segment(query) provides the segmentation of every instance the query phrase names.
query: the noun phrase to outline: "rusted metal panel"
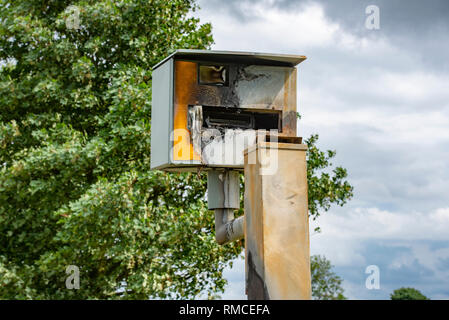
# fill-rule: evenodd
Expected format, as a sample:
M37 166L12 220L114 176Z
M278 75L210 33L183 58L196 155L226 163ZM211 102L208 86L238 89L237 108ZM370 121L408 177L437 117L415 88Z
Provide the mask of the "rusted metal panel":
M189 106L188 111L188 126L190 133L191 143L193 146L194 154L201 155L202 143L202 126L203 120L202 107L196 105L194 106Z
M205 63L175 60L175 80L176 84L175 97L175 104L186 105L200 105L233 108L264 109L286 111L296 111L296 69L292 67L261 66L257 65L227 64L226 65L228 71L229 85L207 85L199 83L198 74L198 69L200 65L215 65L219 67L220 63Z
M175 75L174 79L175 83L174 92L174 105L173 128L175 138L173 142L173 160L200 160L200 155L194 151L189 131L187 130L188 112L188 105L191 104L191 100L192 93L195 89L196 85L196 77L197 67L195 63L180 61L175 61ZM194 102L193 105L197 105Z
M274 111L280 112L283 118L279 119L280 134L286 136L296 136L296 68L289 67L231 64L226 64L226 85L203 85L199 80L199 67L207 63L176 60L175 65L174 123L174 129L178 133L174 143L173 160L200 160L203 165L222 167L243 167L243 150L255 142L255 130L243 128L226 128L226 126L210 128L200 128L203 121L203 115L200 109L202 106L222 108L224 110L236 109L251 110L255 112ZM218 66L214 69L222 71L225 66Z
M296 136L296 65L305 59L305 56L243 52L229 52L202 50L178 50L153 68L153 84L152 139L152 168L174 171L193 171L200 167L204 169L213 168L228 168L243 170L243 149L254 142L255 131L263 129L273 129L278 131L279 136ZM170 82L167 86L166 79L161 75L169 75ZM169 135L166 140L160 138L165 135ZM167 70L171 72L159 72Z
M283 125L282 136L296 136L297 128L297 74L297 70L295 67L289 74L285 73L286 79L285 77L284 97L285 105L283 109L283 117L282 121Z
M259 142L245 153L245 211L246 277L248 299L310 299L311 289L309 238L308 220L307 191L306 146L301 144L285 143ZM277 170L271 174L262 174L262 164L272 163L277 160ZM278 152L264 152L268 149L274 149ZM248 161L250 157L256 161Z

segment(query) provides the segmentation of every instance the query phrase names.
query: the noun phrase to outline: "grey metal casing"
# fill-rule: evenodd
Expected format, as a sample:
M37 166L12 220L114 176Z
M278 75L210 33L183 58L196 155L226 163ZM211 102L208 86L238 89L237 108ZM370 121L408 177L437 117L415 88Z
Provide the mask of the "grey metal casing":
M170 161L169 157L170 151L170 137L172 125L173 101L173 59L169 59L158 68L153 71L152 78L152 101L151 124L151 169L156 169L166 166Z
M179 118L175 112L178 103L175 96L176 92L176 78L179 74L177 67L178 61L189 61L197 63L218 63L252 66L259 66L269 73L270 67L294 69L297 64L303 61L306 57L298 55L268 54L261 53L245 52L198 50L177 50L153 67L152 80L151 142L151 170L156 169L170 171L195 171L199 167L206 169L213 167L224 168L233 166L210 163L200 155L201 160L173 160L173 130ZM296 85L290 87L291 96L290 111L285 113L282 121L284 128L288 127L286 123L296 123ZM239 98L243 100L247 99L247 91L239 92ZM291 132L287 135L296 135L296 126L289 126ZM205 98L203 103L198 104L207 106L211 99ZM243 88L250 80L245 80L239 84ZM243 170L243 164L233 167L234 169ZM268 104L261 108L275 109ZM290 77L296 79L296 71ZM248 100L255 100L250 95ZM260 92L267 92L266 89ZM242 103L242 108L246 104Z

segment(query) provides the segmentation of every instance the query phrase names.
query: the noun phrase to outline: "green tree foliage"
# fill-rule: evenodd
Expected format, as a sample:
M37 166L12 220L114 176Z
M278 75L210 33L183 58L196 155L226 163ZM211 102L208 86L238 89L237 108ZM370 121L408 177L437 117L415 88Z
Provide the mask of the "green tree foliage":
M393 292L390 296L391 300L430 300L429 298L424 295L418 290L413 288L407 287L403 287L393 291Z
M222 276L223 269L242 251L242 241L219 247L214 240L214 218L204 201L206 187L205 174L169 174L150 170L151 67L176 48L209 48L213 41L210 24L201 24L189 14L197 8L193 0L86 0L82 1L28 0L0 0L0 298L9 299L101 299L192 298L202 294L214 295L222 291L226 282ZM351 194L352 189L343 180L346 174L337 169L333 176L319 176L315 171L327 166L332 153L324 154L315 147L316 137L309 140L309 177L314 185L309 185L311 216L317 216L319 207L328 209L330 203L342 204ZM80 290L69 290L65 287L66 269L70 264L80 267Z
M323 256L315 255L311 257L311 266L312 298L318 300L343 300L347 298L343 295L344 291L342 287L341 288L342 279L332 271L332 266L330 261Z
M353 187L345 179L347 176L347 170L340 166L334 168L329 172L333 165L330 160L335 157L337 151L329 150L325 152L318 149L316 143L319 137L316 133L305 140L308 147L307 158L308 199L309 203L308 207L309 211L309 216L314 220L320 216L320 209L326 211L330 209L331 204L336 204L343 206L353 195Z

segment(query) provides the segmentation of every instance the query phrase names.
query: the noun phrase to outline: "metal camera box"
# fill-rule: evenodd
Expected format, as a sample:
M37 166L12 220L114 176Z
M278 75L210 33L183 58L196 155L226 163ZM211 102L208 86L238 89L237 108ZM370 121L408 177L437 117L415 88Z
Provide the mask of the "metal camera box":
M151 161L151 168L170 171L192 171L200 167L230 168L243 169L243 150L255 142L257 132L265 130L276 132L279 136L292 137L296 136L296 100L297 72L296 65L306 59L303 55L291 55L201 50L178 50L153 67L152 78Z

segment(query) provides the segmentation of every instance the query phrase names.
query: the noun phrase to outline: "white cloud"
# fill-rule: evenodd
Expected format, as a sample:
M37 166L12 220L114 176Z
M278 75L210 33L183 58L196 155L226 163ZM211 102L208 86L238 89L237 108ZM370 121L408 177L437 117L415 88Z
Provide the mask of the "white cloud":
M421 212L395 212L374 208L358 208L352 209L343 214L341 213L329 212L318 218L316 222L310 224L312 227L316 224L320 225L323 232L315 237L322 239L328 238L358 242L366 240L427 240L432 240L449 241L449 208L440 208L429 213Z
M216 42L214 49L224 49L257 51L274 52L282 52L290 50L298 51L311 47L330 47L336 44L345 48L352 48L356 46L363 46L365 42L342 30L339 25L328 20L321 5L314 3L310 3L290 12L284 11L270 5L270 1L261 1L254 3L242 2L239 4L241 12L251 12L251 19L244 21L223 13L223 11L208 7L206 1L199 1L202 8L198 15L202 22L212 21L213 27L213 32Z
M222 299L227 300L241 300L247 298L245 292L245 264L244 255L243 255L233 260L233 268L226 268L223 274L223 277L228 280L228 285L226 286L224 294L222 295Z
M388 91L383 91L384 94L388 94L392 98L396 98L402 100L406 103L429 103L429 98L433 101L446 101L449 96L449 77L446 75L437 75L422 71L412 71L414 72L402 73L394 73L390 72L386 73L380 78L382 86L382 88L388 88Z
M433 280L446 284L449 274L438 269L441 259L449 258L449 248L433 248L428 242L449 242L449 189L447 185L449 174L447 163L449 156L449 76L437 69L430 70L422 63L425 59L417 49L413 51L403 47L384 36L355 35L327 17L321 5L309 2L289 11L276 8L273 1L243 2L236 4L250 19L239 19L204 0L199 2L203 9L198 13L203 22L212 21L216 50L251 51L303 54L309 58L299 66L298 104L302 119L299 124L299 135L306 137L312 133L320 133L320 148L337 149L337 163L348 169L351 183L355 185L355 198L346 206L323 214L316 222L324 232L311 237L312 254L324 254L338 268L362 267L372 263L369 243L377 242L386 248L401 248L394 257L378 262L391 271L413 266L416 262L433 272ZM244 288L244 264L234 266L231 273L226 273L232 280L225 297L237 297ZM347 281L345 285L350 298L361 297L362 284ZM447 297L439 288L434 295L440 297Z
M418 146L425 142L426 143L436 144L449 141L449 114L442 111L431 111L426 113L418 112L395 114L384 109L342 110L329 111L324 108L318 108L312 112L306 114L301 122L303 125L315 130L315 132L324 132L331 129L351 132L351 126L364 126L367 130L363 133L365 138L370 142L377 145L396 144L406 143Z

